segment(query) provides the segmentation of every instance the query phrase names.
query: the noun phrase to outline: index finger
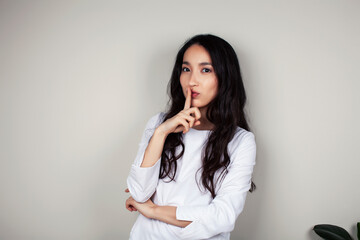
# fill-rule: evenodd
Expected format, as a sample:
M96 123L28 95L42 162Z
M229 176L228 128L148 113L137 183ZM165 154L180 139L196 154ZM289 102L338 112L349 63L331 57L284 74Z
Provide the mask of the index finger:
M187 93L185 102L184 109L189 109L191 106L191 90L189 86L187 89Z

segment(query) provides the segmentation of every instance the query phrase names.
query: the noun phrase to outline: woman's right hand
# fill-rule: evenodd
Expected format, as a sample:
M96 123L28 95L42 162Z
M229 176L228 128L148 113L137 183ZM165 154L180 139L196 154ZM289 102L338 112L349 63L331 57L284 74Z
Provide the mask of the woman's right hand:
M199 109L196 107L191 107L191 89L187 87L187 94L185 102L184 109L182 110L177 114L171 118L168 119L157 128L167 135L171 133L175 133L183 131L183 133L189 132L187 131L194 126L198 126L200 123L199 119L201 118L201 114Z

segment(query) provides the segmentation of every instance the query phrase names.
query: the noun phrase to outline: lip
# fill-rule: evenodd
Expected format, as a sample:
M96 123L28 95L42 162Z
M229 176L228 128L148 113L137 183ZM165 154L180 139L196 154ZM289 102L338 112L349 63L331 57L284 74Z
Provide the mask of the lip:
M193 98L198 96L200 94L198 92L192 91L191 92L191 97L193 97Z

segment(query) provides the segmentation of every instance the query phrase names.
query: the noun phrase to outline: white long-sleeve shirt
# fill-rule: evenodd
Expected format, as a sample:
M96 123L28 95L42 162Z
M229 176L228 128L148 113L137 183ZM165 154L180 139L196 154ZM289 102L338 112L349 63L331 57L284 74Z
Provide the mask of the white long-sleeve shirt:
M244 207L246 196L251 184L251 179L256 156L256 146L254 134L239 127L234 137L228 145L228 150L231 161L226 175L221 185L217 184L216 189L216 197L212 199L210 191L204 191L201 181L201 171L197 172L202 164L202 153L211 130L197 130L192 128L182 137L185 148L183 156L177 160L177 171L174 181L169 182L169 178L159 179L160 157L152 167L140 167L149 141L155 130L162 122L165 113L158 113L147 122L140 144L138 152L127 179L127 184L131 195L137 202L146 202L150 197L155 204L165 206L177 206L176 219L181 220L193 221L189 225L183 228L172 225L156 220L146 218L140 213L130 233L130 240L165 240L188 239L194 240L199 239L226 240L230 239L230 233L234 228L235 222ZM179 147L176 153L180 153Z

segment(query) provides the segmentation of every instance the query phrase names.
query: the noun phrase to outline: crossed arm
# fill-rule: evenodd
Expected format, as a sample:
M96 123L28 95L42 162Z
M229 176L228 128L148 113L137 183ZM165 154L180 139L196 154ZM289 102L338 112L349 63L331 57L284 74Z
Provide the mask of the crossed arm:
M232 231L237 218L244 206L246 194L250 187L253 168L255 164L256 146L253 133L248 133L243 137L236 139L236 144L231 155L232 163L229 167L229 171L221 185L216 197L208 204L200 206L160 206L153 203L150 198L153 194L156 188L158 181L158 175L156 174L160 168L160 159L162 148L157 148L163 145L164 140L161 133L155 130L155 132L145 132L149 135L144 135L138 153L127 180L127 184L130 190L131 195L126 202L126 208L130 211L138 211L147 218L154 219L183 228L179 233L179 238L184 239L200 239L209 238L218 234ZM239 134L238 137L245 134ZM126 192L129 192L127 188Z
M127 199L126 204L126 208L130 211L138 211L147 218L154 219L173 225L180 227L185 227L191 223L191 221L187 221L177 220L176 217L176 211L177 207L173 206L161 206L154 204L149 198L146 202L142 203L136 202L131 196ZM128 188L127 190L126 188L125 192L129 192Z
M182 234L190 239L199 238L208 238L223 232L230 232L234 229L235 222L238 216L243 209L245 202L246 196L251 184L251 177L255 163L256 147L253 134L247 134L232 156L235 161L230 165L229 170L222 183L217 195L209 204L193 206L188 205L182 206L159 206L153 203L149 197L143 197L152 195L155 185L149 193L141 192L145 196L139 195L137 190L134 193L135 199L140 199L137 201L131 196L126 202L126 208L130 211L138 211L146 217L164 222L173 225L178 226L183 228ZM130 181L128 187L136 181Z
M173 225L180 227L185 227L191 223L191 221L184 221L176 219L176 211L177 207L173 206L160 206L153 203L149 197L143 198L143 200L148 199L143 202L139 202L135 200L131 195L125 202L126 208L130 211L138 211L147 218L154 219ZM154 133L149 142L148 146L146 147L141 165L142 168L149 168L153 167L161 156L162 149L167 135L157 128ZM128 187L124 192L129 192ZM154 191L150 191L151 194ZM138 157L141 159L143 157Z

